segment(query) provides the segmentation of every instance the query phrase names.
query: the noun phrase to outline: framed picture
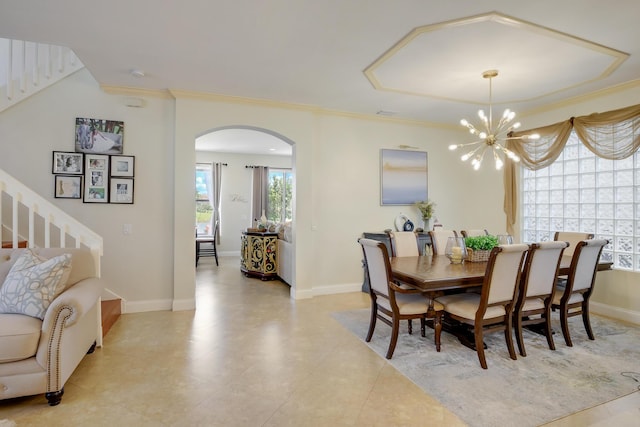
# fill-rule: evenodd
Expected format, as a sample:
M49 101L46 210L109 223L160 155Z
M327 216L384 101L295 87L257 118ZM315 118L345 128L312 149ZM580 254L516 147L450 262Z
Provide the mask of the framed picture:
M53 159L52 174L77 174L82 175L83 171L83 153L69 152L53 151Z
M59 198L80 199L82 194L82 176L74 175L55 175L54 197Z
M411 205L418 201L428 200L428 193L427 189L428 181L428 171L427 152L386 149L382 149L380 156L381 198L381 205Z
M109 155L85 154L84 193L83 201L86 203L108 203L108 194L109 182L108 178L109 168Z
M111 178L110 181L111 194L110 195L110 203L133 204L134 192L134 179L128 178Z
M88 118L76 118L75 133L75 152L98 154L123 154L123 147L124 122L118 121Z
M115 177L134 177L134 163L135 161L134 156L126 156L112 155L110 159L110 176Z

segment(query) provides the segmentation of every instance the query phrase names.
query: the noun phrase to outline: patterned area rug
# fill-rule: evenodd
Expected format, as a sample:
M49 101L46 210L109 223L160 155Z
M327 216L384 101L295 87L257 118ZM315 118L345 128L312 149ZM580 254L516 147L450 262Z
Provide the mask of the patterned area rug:
M401 331L393 357L389 362L403 374L471 426L538 426L570 414L628 394L638 390L640 383L640 328L596 316L591 319L596 341L589 341L579 316L569 319L573 347L566 347L557 319L554 324L556 351L549 350L545 337L525 330L524 338L527 357L518 356L516 361L510 360L503 333L497 332L485 336L488 370L481 369L476 352L463 346L449 333L442 333L442 351L437 354L433 340L433 330L428 329L425 339L421 337L415 320L413 336L407 333L405 320L401 325ZM333 313L334 318L363 341L368 328L369 309ZM391 328L379 321L371 342L366 344L382 357L386 354Z

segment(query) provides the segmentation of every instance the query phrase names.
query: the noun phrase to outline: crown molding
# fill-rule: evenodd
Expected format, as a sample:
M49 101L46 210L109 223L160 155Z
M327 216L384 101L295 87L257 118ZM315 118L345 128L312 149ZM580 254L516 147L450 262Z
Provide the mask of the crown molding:
M172 94L167 90L162 90L148 89L129 87L120 86L100 85L101 90L108 94L116 95L135 96L142 96L158 98L171 99L173 98Z

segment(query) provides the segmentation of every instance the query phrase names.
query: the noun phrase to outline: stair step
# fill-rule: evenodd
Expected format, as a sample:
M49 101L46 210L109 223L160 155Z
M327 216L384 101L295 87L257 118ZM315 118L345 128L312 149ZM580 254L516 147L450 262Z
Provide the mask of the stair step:
M121 299L115 299L113 300L104 300L101 302L102 316L102 322L103 338L107 334L110 329L116 322L119 318L121 314Z
M13 242L11 241L2 241L2 248L12 248L13 246ZM21 241L18 241L18 248L26 248L27 246L27 241L23 240L19 240Z

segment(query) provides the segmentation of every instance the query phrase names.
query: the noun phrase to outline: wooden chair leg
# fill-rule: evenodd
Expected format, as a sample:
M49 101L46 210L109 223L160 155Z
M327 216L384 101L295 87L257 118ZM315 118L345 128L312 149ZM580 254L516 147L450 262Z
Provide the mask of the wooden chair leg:
M590 323L590 321L588 303L587 301L584 301L582 305L582 317L584 326L590 340L594 340L595 339Z
M426 337L426 319L427 318L423 317L420 319L421 325L421 335L422 337Z
M386 356L387 359L391 359L396 346L399 330L399 321L395 316L392 320L392 333L388 350Z
M546 309L548 310L543 314L545 321L545 332L547 340L548 345L551 350L555 350L555 344L553 338L553 333L551 325L551 318L550 309Z
M480 364L483 369L487 369L487 365L485 356L484 352L484 348L483 335L482 326L476 324L474 327L475 345Z
M516 340L520 356L527 357L523 339L522 316L516 313L515 318Z
M408 333L411 334L412 334L412 319L408 319Z
M512 318L513 317L509 317L506 321L505 334L505 338L510 357L513 360L517 360L517 357L513 343L512 319Z
M564 307L560 307L560 319L562 331L565 341L566 345L570 347L572 347L572 343L568 326L568 308Z
M370 322L368 333L365 340L366 342L370 342L376 325L377 317L377 303L374 301L372 301L371 309Z
M442 311L437 311L434 320L434 336L435 344L437 352L440 352L441 346L441 342L442 320Z

